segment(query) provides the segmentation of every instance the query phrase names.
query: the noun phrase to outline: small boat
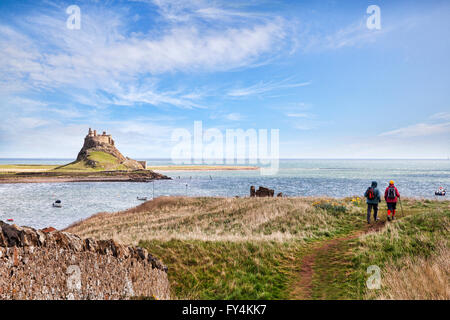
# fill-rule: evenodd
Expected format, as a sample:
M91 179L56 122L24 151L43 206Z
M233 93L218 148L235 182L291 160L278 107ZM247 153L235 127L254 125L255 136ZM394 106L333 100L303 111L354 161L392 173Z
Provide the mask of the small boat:
M57 208L61 208L62 206L61 200L56 200L52 205L52 206Z
M15 219L10 219L12 218L6 220L9 222L13 222L14 220Z
M147 197L137 197L137 200L143 201L147 201Z
M446 189L445 189L442 187L439 188L439 189L435 191L435 195L438 196L445 196L446 194Z

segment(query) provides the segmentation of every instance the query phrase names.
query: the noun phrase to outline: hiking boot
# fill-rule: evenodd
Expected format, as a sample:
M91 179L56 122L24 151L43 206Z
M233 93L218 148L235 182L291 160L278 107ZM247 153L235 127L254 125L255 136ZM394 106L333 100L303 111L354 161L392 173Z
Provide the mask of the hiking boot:
M391 221L391 219L389 215L387 218L388 221Z
M368 222L366 223L370 225L370 221L366 221Z
M375 222L378 222L379 220L379 218L377 218L376 217Z
M393 216L392 219L393 220L396 218Z

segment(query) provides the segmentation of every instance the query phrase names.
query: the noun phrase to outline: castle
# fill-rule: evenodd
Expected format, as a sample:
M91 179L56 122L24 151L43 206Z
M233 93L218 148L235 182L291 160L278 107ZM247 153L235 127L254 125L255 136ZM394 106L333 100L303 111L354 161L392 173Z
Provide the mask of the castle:
M99 151L107 153L115 157L120 164L123 164L130 169L138 170L141 169L146 169L147 167L146 161L136 161L127 157L124 157L120 152L115 146L115 143L111 136L104 131L101 135L98 135L96 130L89 128L88 133L85 138L83 146L77 157L76 161L80 161L89 160L89 164L93 166L97 165L88 159L88 155L90 151Z
M89 129L88 134L85 138L85 140L90 140L95 141L101 143L107 143L112 145L113 147L114 145L114 141L111 137L111 135L106 134L106 131L103 131L102 135L97 135L97 131L90 128Z

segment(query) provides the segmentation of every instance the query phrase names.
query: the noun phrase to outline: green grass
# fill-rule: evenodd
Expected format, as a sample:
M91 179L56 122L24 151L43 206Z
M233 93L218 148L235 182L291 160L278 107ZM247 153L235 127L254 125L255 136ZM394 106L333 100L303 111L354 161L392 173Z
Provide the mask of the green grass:
M124 212L116 214L97 215L82 223L75 225L67 230L83 237L93 237L97 239L107 239L112 237L121 243L134 243L135 239L143 239L138 243L169 266L169 277L173 291L173 296L182 299L286 299L290 297L290 288L301 261L300 252L312 244L339 236L345 235L364 226L364 218L360 209L347 200L336 200L322 199L321 203L330 203L330 206L314 207L315 199L295 198L248 198L230 199L201 197L203 198L160 198Z
M126 166L120 164L118 159L112 155L104 152L98 151L91 151L88 156L87 159L96 163L95 167L90 166L87 161L75 161L66 165L55 168L54 171L61 172L72 172L70 171L79 172L95 172L109 170L127 170Z
M118 159L112 155L104 152L98 151L91 151L88 156L88 159L94 161L98 162L105 165L115 165L119 163Z
M57 165L45 165L23 164L6 164L4 165L0 165L0 174L8 174L16 172L33 172L33 170L36 170L36 172L42 171L51 170L57 167Z
M362 294L358 297L363 299L363 295L368 293L365 289L365 282L367 278L366 270L369 265L377 265L385 272L392 272L384 267L388 265L401 268L405 259L411 258L415 259L420 258L430 258L435 254L437 247L443 243L448 246L450 226L450 210L447 203L433 203L433 210L428 210L424 212L410 215L402 219L389 224L383 231L363 237L358 241L352 261L353 267L356 271L354 275L358 285L358 291ZM381 291L377 292L373 292L373 298L384 292Z
M61 166L54 169L53 172L92 172L101 171L105 170L102 167L94 168L87 166L87 164L83 161L77 161Z
M166 241L154 240L140 242L140 246L146 248L153 254L161 258L169 267L169 277L174 297L181 299L283 299L288 298L287 290L293 267L293 256L296 250L295 245L275 242L256 242L184 241L176 240Z
M56 165L48 165L30 164L7 164L5 165L0 165L0 169L52 169L58 166Z
M348 240L348 241L337 242L336 246L333 246L326 250L320 251L315 258L315 262L313 267L314 273L312 281L313 285L311 296L312 299L340 300L345 299L354 299L358 297L358 286L351 276L352 270L351 256L348 255L348 252L351 248L352 241Z
M299 283L299 272L306 256L314 254L312 289L308 298L315 299L364 299L369 298L365 283L369 275L365 273L369 265L378 265L384 271L394 260L401 269L404 257L430 257L434 255L437 247L448 234L450 202L403 199L404 213L399 209L397 214L398 218L376 233L359 236L366 229L365 204L356 199L271 198L241 198L237 199L168 197L147 202L133 209L113 214L99 214L66 230L82 236L103 239L114 238L117 242L137 244L144 247L169 267L169 277L174 297L181 299L281 299L296 298L293 288ZM380 206L379 218L386 220L386 204Z

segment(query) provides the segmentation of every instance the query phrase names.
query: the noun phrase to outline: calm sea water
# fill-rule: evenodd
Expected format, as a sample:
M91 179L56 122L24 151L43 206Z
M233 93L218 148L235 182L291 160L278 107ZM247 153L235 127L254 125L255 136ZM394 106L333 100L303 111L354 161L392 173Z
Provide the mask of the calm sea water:
M269 187L288 196L319 196L342 197L363 194L372 180L377 180L382 191L393 178L402 196L426 198L434 198L434 192L439 186L450 187L450 161L446 160L280 160L280 169L275 176L261 176L259 171L160 171L174 179L150 183L72 183L0 184L0 220L14 218L14 223L39 228L50 226L61 228L95 213L105 211L110 212L127 209L142 203L135 198L139 196L155 197L169 195L208 196L247 196L251 185ZM0 159L0 164L18 163L25 164L65 164L71 159ZM149 165L163 165L170 164L169 160L148 160ZM63 208L54 208L50 205L57 199L63 200Z

